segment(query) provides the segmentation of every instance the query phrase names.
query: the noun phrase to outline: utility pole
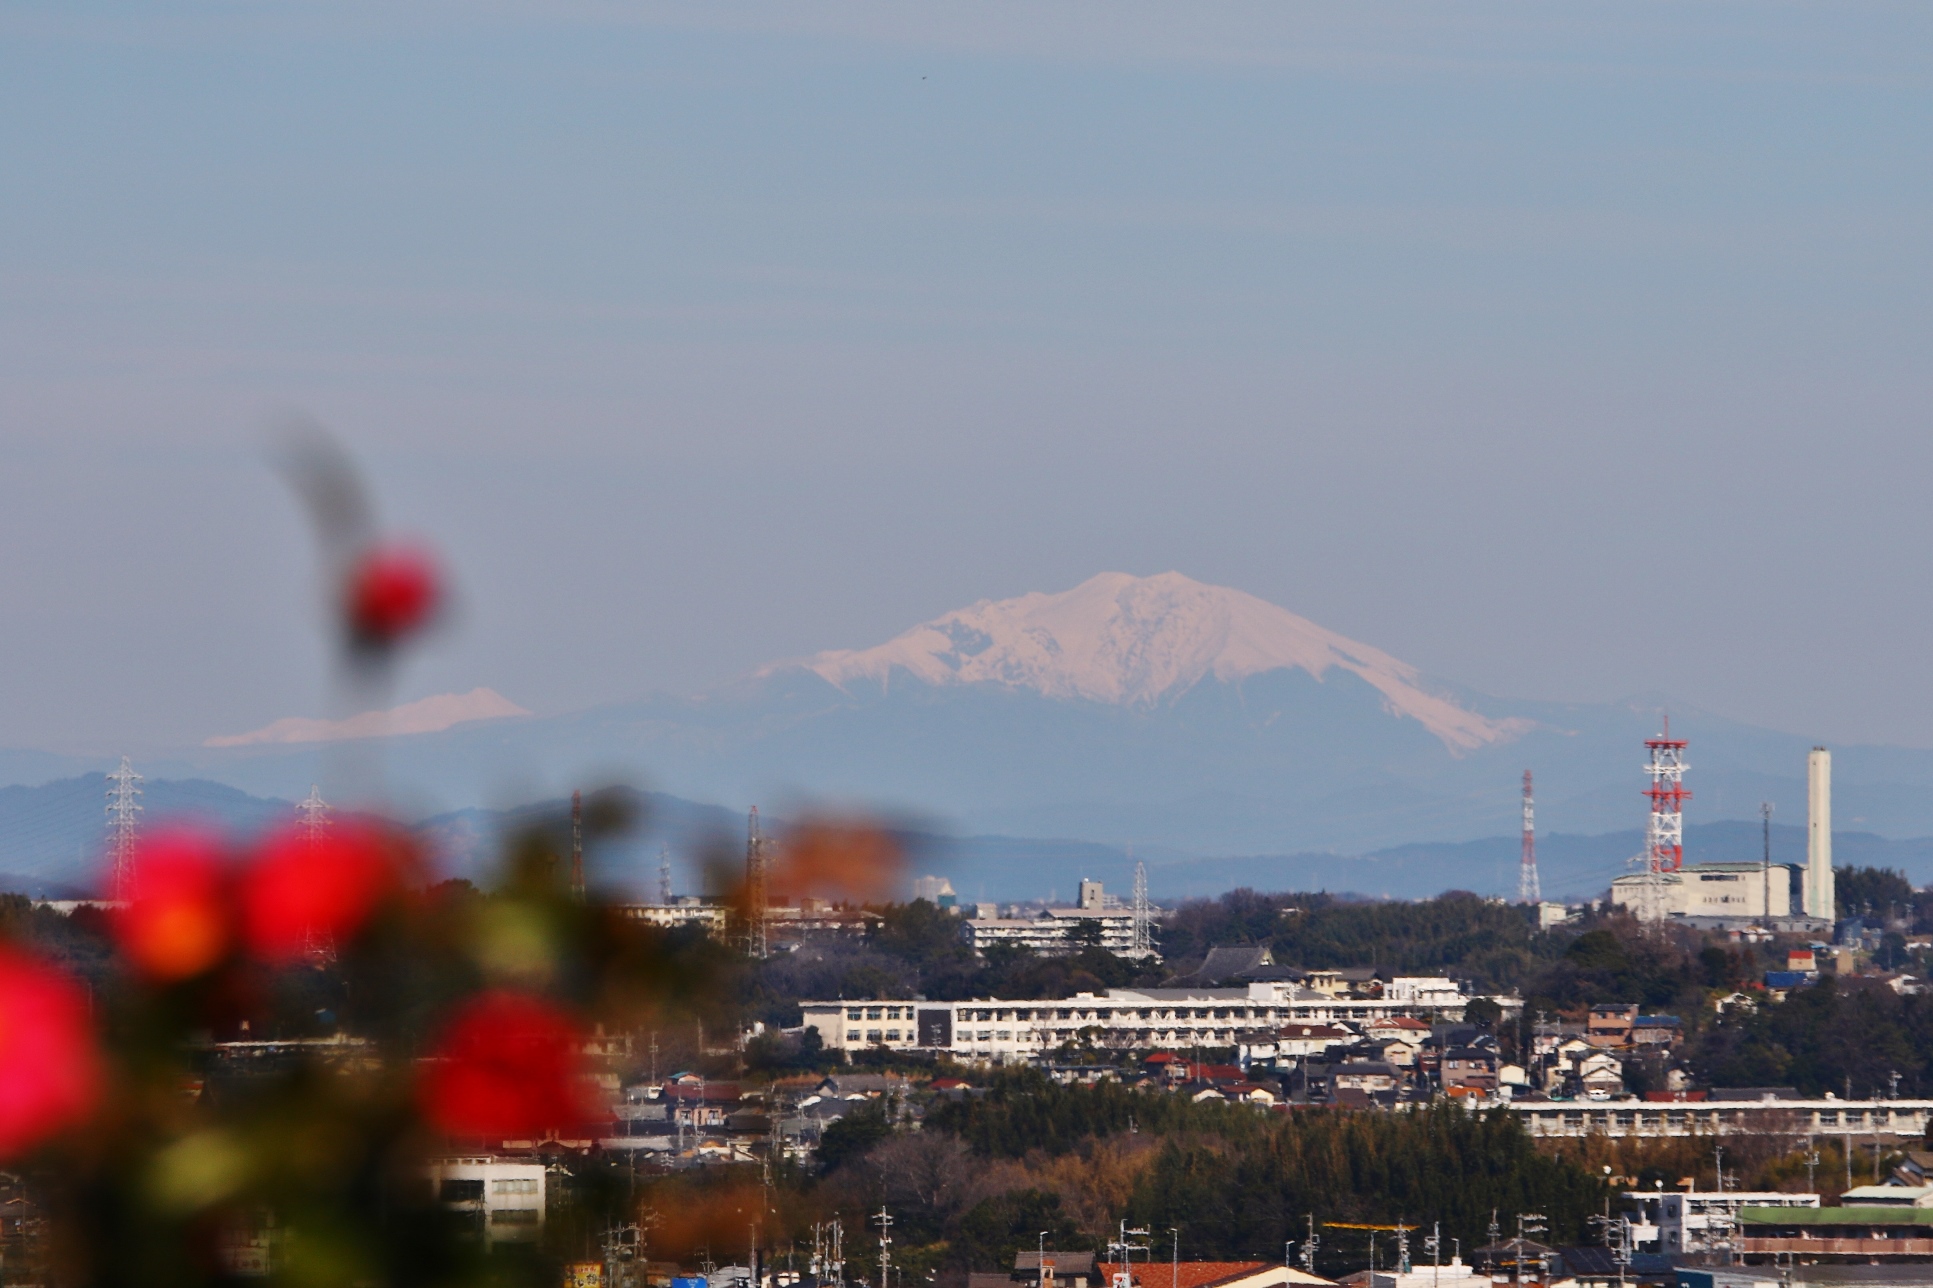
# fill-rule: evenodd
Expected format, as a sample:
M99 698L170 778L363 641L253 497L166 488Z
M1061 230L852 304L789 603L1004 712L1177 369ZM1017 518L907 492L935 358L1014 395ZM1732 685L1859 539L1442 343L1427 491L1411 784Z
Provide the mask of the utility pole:
M1304 1270L1311 1274L1315 1273L1314 1268L1315 1260L1319 1245L1319 1237L1315 1231L1312 1213L1307 1218L1307 1233L1303 1243L1302 1262ZM1177 1283L1173 1288L1179 1288Z
M768 956L768 905L766 843L761 833L758 810L755 804L750 810L748 820L745 877L747 912L747 952L753 959L762 960Z
M879 1288L889 1288L890 1247L892 1243L889 1231L894 1221L883 1204L880 1211L874 1218L874 1223L878 1225L880 1230L879 1241L880 1264L879 1275Z

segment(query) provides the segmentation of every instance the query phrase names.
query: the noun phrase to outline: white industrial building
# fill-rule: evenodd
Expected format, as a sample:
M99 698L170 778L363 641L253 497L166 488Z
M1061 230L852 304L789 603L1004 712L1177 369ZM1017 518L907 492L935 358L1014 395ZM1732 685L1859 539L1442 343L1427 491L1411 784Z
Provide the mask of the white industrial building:
M1657 877L1663 914L1667 917L1732 918L1783 918L1791 916L1792 869L1787 865L1752 863L1712 863L1692 865ZM1616 878L1612 884L1612 904L1636 912L1643 906L1643 893L1650 876L1636 874Z
M1612 883L1611 904L1643 917L1647 906L1655 907L1660 917L1725 921L1804 919L1827 924L1835 919L1835 896L1831 841L1831 755L1825 748L1813 748L1807 759L1808 807L1806 865L1796 871L1790 865L1744 862L1694 864L1654 875L1639 873L1616 878Z
M1443 991L1438 980L1412 981L1398 978L1388 989L1430 1001L1336 997L1283 982L1256 982L1243 988L1117 989L1056 1000L1021 1002L993 999L941 1002L875 1000L803 1002L804 1025L816 1030L828 1050L863 1050L875 1047L948 1050L961 1059L1002 1062L1030 1059L1070 1043L1125 1050L1164 1047L1230 1047L1274 1040L1283 1025L1295 1022L1378 1019L1398 1015L1460 1018L1472 998L1460 991ZM1522 1010L1519 998L1494 998L1509 1014Z

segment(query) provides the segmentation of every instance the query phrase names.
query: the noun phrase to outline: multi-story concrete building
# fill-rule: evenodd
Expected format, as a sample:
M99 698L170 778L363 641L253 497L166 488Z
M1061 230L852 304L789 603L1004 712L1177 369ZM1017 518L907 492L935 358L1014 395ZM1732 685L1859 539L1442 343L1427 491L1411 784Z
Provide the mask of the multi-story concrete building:
M1014 945L1042 955L1069 954L1094 945L1121 956L1134 955L1134 911L1106 898L1101 881L1082 880L1075 906L1045 906L1029 917L975 917L968 920L963 934L977 953L999 944Z
M953 1002L869 1000L803 1002L804 1025L816 1029L827 1050L860 1050L875 1047L951 1050L958 1058L1002 1062L1027 1059L1069 1044L1125 1050L1165 1047L1229 1047L1276 1042L1284 1025L1412 1015L1434 1018L1448 1013L1459 1016L1472 998L1461 993L1427 1004L1378 998L1345 998L1317 994L1288 983L1269 982L1228 989L1118 989L1055 1000L1025 1001L982 999ZM1495 998L1511 1014L1522 1009L1519 998Z
M1631 1232L1636 1251L1670 1254L1710 1252L1734 1242L1739 1209L1745 1206L1819 1208L1820 1196L1815 1193L1724 1191L1688 1192L1632 1191L1624 1193L1625 1207L1635 1213Z
M545 1167L539 1163L510 1162L491 1155L441 1158L431 1161L428 1169L436 1201L447 1209L471 1215L487 1241L528 1241L538 1238L544 1223L546 1198Z
M700 925L712 938L725 938L729 922L730 910L723 904L704 902L694 898L684 898L673 904L622 904L616 909L624 916L660 928L669 929L689 925Z
M1654 1137L1719 1137L1736 1134L1839 1137L1851 1148L1869 1146L1874 1139L1895 1142L1924 1138L1933 1112L1933 1099L1906 1099L1875 1101L1767 1097L1753 1100L1644 1101L1514 1101L1503 1106L1521 1117L1529 1134L1540 1137L1629 1136Z

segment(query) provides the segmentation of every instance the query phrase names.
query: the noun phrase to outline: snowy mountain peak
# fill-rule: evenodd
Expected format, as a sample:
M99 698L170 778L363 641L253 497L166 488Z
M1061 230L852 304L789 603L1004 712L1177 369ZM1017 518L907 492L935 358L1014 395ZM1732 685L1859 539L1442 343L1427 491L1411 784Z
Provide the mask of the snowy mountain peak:
M1355 674L1379 690L1390 713L1416 719L1455 753L1507 740L1527 729L1527 721L1492 721L1424 688L1416 669L1372 647L1352 641L1252 595L1171 572L1145 578L1105 572L1062 594L1033 593L950 612L871 649L827 651L799 664L843 689L861 681L886 685L896 669L932 685L991 684L1033 690L1049 697L1121 704L1148 704L1178 696L1207 677L1226 682L1282 668L1302 669L1319 680L1333 667Z

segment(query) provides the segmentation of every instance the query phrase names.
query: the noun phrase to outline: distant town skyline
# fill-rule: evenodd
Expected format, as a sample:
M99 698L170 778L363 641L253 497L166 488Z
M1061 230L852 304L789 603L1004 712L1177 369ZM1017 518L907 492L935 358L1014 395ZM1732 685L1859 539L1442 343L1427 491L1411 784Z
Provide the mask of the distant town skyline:
M485 15L430 5L248 11L191 3L162 16L28 2L0 16L0 156L10 176L0 254L0 747L199 742L293 717L333 718L312 551L262 443L293 412L328 424L363 460L392 525L437 541L453 564L460 609L395 700L487 688L538 714L720 683L773 659L871 645L973 601L1066 589L1101 571L1176 572L1248 592L1445 679L1504 696L1593 702L1646 691L1822 741L1933 745L1933 597L1924 584L1929 235L1929 14L1911 5L1439 9L894 6L498 6Z

